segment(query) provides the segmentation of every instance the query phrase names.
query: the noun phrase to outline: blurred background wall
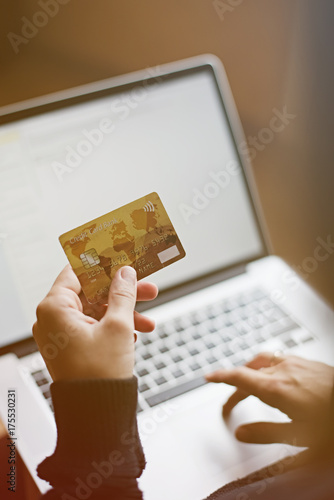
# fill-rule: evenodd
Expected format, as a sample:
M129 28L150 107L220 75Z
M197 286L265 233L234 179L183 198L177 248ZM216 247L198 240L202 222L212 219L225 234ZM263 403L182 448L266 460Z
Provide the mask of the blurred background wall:
M307 280L334 306L334 249L329 249L327 259L312 266L310 260L318 244L317 237L330 242L334 240L334 176L332 162L334 150L333 128L334 32L332 27L334 15L334 2L330 0L167 0L21 0L11 2L1 0L0 32L1 36L0 64L1 68L0 105L4 105L77 85L203 53L215 53L224 63L245 131L246 136L256 137L270 122L274 108L295 115L281 133L276 133L272 141L256 152L253 167L275 252L297 267ZM42 25L36 29L21 31L30 21ZM44 10L49 9L47 21L36 13Z

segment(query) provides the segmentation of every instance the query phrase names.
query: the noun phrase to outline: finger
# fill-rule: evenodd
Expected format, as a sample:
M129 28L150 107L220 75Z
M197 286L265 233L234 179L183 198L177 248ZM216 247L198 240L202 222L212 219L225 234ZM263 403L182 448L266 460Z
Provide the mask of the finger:
M229 398L223 406L223 417L226 418L230 413L235 406L240 402L245 399L249 396L249 393L241 390L237 389Z
M266 368L266 373L270 373L267 368L272 369L272 364L273 353L269 352L262 352L255 356L252 360L245 364L246 367L258 370ZM237 389L230 397L223 406L223 410L222 412L224 418L228 417L232 410L238 403L247 398L250 394L247 392L240 389Z
M116 316L117 315L126 319L131 319L133 323L133 314L136 301L137 291L137 283L136 272L131 266L124 266L118 270L113 279L110 288L108 298L108 305L107 310L102 321Z
M91 304L83 298L81 298L84 307L83 311L85 315L90 317L98 321L100 321L104 316L107 310L108 305L104 304ZM142 332L152 332L155 327L155 322L154 320L135 311L134 312L134 327L137 331Z
M271 368L271 362L273 355L273 353L269 352L262 352L255 356L251 361L247 362L244 366L255 370L259 370L263 368ZM227 372L227 370L217 370L217 371L207 375L207 379L212 382L223 382L223 380L216 379L216 377L219 377L218 373L221 372Z
M83 293L82 292L79 296L79 297L82 303L83 309L83 313L87 316L93 318L98 321L103 317L107 309L107 304L103 304L97 303L93 304L89 303Z
M101 320L107 311L108 305L104 304L97 303L93 304L89 303L83 293L81 293L80 298L83 305L83 310L84 314L93 318L97 320ZM151 300L156 297L158 291L157 287L152 283L145 282L137 284L137 300ZM154 330L155 326L155 321L135 311L134 313L135 329L141 332L150 332Z
M137 300L140 301L146 301L153 300L158 294L158 288L154 283L146 282L138 282L137 287Z
M158 293L158 289L156 285L152 283L148 282L139 282L137 285L137 301L148 301L152 300L156 297ZM101 319L105 313L107 308L107 304L103 304L99 303L93 304L89 303L83 293L79 294L83 305L83 310L85 314L93 317L97 319Z
M69 289L73 291L74 291L78 296L81 291L81 287L80 283L71 266L68 264L61 272L56 279L54 283L52 288L56 286L61 286Z
M269 375L262 371L258 371L244 366L242 366L237 368L228 370L224 369L218 370L210 374L206 375L206 379L210 382L218 383L222 382L236 387L249 393L261 398L266 390L270 377Z
M267 422L257 422L238 427L235 432L236 438L240 441L250 443L259 444L282 443L291 444L297 446L305 446L309 439L308 436L310 429L306 424L298 422L277 423Z
M155 321L148 317L141 314L136 311L134 313L135 330L142 332L151 332L154 330L155 326Z
M261 352L245 365L246 366L253 369L258 370L262 368L271 367L274 356L274 353L270 352Z

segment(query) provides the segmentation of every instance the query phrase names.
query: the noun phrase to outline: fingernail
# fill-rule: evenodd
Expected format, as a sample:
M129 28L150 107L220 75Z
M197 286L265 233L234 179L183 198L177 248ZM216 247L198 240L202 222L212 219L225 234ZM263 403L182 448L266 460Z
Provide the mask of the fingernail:
M136 282L136 270L129 266L123 266L121 270L121 277L128 282L132 284L135 284Z

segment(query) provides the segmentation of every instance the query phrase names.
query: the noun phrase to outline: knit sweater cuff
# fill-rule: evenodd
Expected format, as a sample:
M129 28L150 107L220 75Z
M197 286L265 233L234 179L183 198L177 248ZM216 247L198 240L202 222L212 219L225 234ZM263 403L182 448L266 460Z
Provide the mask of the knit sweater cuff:
M55 417L58 433L56 449L53 455L42 462L37 471L42 478L45 470L50 477L50 468L56 467L60 474L63 469L64 475L69 466L71 470L91 467L92 463L99 463L103 461L108 461L117 465L117 476L139 477L144 467L145 463L143 452L139 438L136 418L137 396L137 381L136 377L124 380L113 380L105 379L58 381L51 385L51 391L55 412Z

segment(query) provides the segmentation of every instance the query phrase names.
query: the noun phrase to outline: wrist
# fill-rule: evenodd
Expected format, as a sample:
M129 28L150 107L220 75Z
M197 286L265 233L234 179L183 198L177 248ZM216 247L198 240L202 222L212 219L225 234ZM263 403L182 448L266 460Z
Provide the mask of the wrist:
M87 379L124 380L133 378L134 362L134 353L133 355L118 357L116 359L109 357L107 361L101 360L92 360L85 362L82 360L76 363L68 363L64 362L55 367L55 365L48 367L54 381L87 380Z

